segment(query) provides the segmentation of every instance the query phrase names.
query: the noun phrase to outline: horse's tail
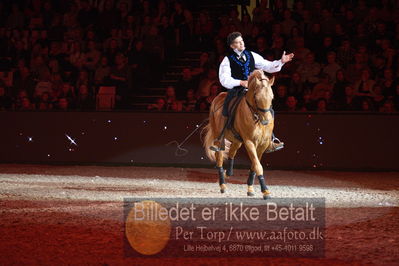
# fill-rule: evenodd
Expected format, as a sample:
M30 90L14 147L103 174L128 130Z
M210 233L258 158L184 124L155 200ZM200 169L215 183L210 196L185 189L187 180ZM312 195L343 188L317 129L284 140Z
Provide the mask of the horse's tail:
M203 129L202 131L205 133L203 144L206 154L210 161L215 161L216 159L216 157L215 152L210 149L211 145L213 145L213 142L216 137L217 136L215 136L210 123L208 123Z
M213 145L214 141L218 136L216 136L212 126L211 121L209 121L209 122L202 130L201 135L205 133L204 141L203 139L203 144L205 151L206 154L210 161L216 161L216 152L211 150L210 147ZM227 159L228 152L231 144L227 139L225 142L225 149L223 152L223 159Z

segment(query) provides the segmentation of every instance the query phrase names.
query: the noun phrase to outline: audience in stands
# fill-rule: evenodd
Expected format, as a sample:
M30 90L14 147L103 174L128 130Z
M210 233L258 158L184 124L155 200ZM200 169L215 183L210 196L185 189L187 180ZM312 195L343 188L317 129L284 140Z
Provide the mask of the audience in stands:
M165 89L165 96L146 106L149 110L170 111L208 111L213 99L223 90L218 81L218 66L228 50L225 39L231 31L242 31L247 48L258 53L268 60L278 60L284 51L296 53L294 60L284 66L281 72L276 73L274 108L278 111L360 111L389 113L399 111L399 2L393 0L377 1L321 1L301 0L261 1L251 13L238 11L238 7L228 7L222 10L203 9L199 1L155 0L70 0L66 1L44 0L22 0L2 2L2 17L0 21L0 110L96 110L96 97L101 86L116 86L116 109L131 109L137 95L150 95L148 88L171 85ZM170 70L171 65L180 66L174 70L175 81L160 82ZM187 58L183 61L176 61L186 51L200 51L197 58Z

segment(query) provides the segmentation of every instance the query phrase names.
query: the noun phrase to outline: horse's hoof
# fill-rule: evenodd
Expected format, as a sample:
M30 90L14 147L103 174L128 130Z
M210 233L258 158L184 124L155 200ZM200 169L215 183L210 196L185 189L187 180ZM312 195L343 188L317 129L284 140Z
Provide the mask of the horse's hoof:
M225 184L221 184L220 187L220 191L221 193L225 193L227 186Z
M263 199L266 200L271 198L270 195L271 193L267 190L266 190L262 192L263 196Z
M247 192L247 196L254 196L255 194L254 193L254 189L252 185L249 185L248 188Z

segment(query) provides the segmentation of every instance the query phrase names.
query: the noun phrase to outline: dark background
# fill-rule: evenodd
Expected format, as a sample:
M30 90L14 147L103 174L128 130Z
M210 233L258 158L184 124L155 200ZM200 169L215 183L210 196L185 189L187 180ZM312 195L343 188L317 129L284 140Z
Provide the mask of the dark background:
M207 118L208 113L165 113L115 112L1 112L0 117L4 128L0 132L0 162L33 162L38 163L99 164L145 165L193 166L208 167L215 166L206 158L198 130L182 147L190 151L184 156L175 156L176 145L165 146L174 139L179 143ZM399 139L399 115L339 113L320 114L314 113L301 114L293 113L276 114L275 134L285 143L285 148L280 151L264 155L262 161L264 168L281 169L392 170L399 170ZM248 168L250 164L243 146L236 158L237 166ZM69 135L78 145L72 144L65 134Z

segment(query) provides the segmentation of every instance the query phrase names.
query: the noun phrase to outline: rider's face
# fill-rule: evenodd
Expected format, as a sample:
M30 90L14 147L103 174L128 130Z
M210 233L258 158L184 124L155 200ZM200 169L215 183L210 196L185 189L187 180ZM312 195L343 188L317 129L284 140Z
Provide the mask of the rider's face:
M231 44L230 46L233 50L236 49L241 52L242 51L245 49L245 45L242 37L240 36L235 39L234 40Z

